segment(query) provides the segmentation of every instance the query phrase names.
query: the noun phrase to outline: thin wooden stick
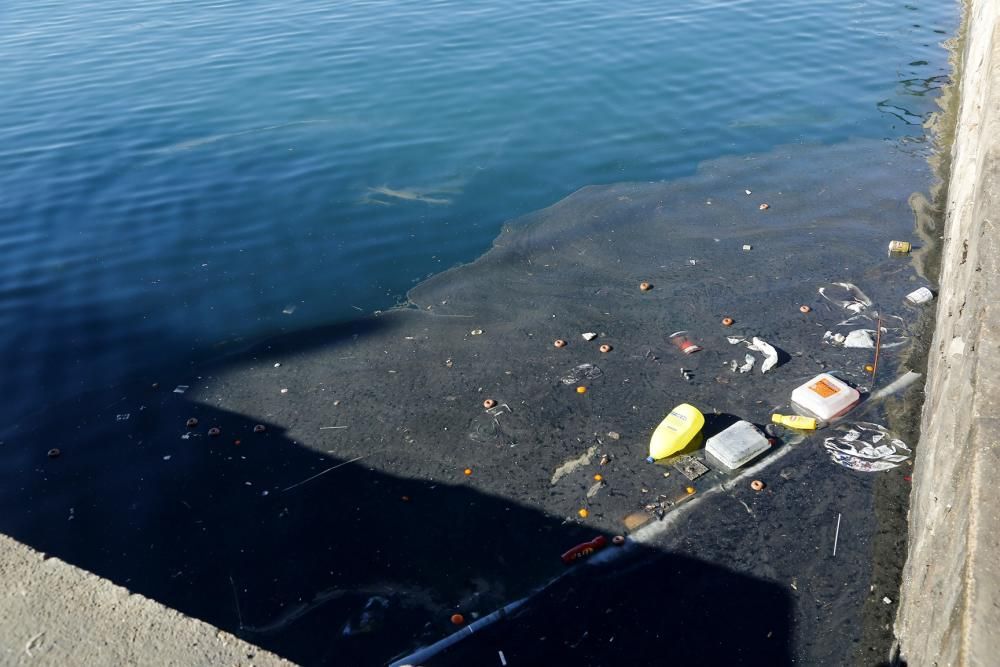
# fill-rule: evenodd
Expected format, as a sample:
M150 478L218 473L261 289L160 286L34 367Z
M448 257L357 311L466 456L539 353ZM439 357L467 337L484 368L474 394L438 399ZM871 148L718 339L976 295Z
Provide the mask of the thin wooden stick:
M874 389L876 373L877 373L880 352L881 326L881 319L877 317L877 326L875 346L875 354L872 371L872 389Z

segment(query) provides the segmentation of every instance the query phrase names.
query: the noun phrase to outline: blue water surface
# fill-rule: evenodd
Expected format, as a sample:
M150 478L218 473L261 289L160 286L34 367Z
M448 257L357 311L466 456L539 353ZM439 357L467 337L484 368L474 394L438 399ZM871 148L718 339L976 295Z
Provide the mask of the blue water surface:
M681 178L708 158L763 152L783 143L836 143L860 136L897 143L918 140L949 68L940 43L956 26L957 4L935 0L676 0L672 2L571 0L218 1L122 3L109 0L6 1L0 9L0 338L5 428L86 391L191 365L272 334L350 319L404 301L406 290L425 277L482 254L506 219L543 207L590 183Z

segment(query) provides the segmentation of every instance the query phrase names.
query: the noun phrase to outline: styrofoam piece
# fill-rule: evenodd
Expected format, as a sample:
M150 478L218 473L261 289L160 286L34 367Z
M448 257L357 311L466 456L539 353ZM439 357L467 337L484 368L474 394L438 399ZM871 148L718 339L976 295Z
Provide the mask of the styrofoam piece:
M744 421L739 421L707 440L706 451L716 459L730 469L734 470L744 465L761 454L769 448L769 442L765 435L752 423Z

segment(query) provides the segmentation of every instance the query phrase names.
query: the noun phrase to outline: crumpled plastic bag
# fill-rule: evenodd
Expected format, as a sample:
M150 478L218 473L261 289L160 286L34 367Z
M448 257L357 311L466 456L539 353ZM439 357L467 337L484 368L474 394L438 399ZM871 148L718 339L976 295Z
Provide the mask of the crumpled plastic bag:
M824 439L824 447L833 462L844 467L863 472L878 472L891 469L910 458L912 451L903 441L892 437L886 428L878 424L862 422L839 426L840 434Z

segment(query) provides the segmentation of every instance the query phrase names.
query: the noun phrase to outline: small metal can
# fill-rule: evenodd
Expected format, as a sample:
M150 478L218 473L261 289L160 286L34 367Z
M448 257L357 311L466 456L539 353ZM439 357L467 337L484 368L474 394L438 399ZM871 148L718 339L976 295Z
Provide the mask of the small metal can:
M910 252L912 248L911 243L904 241L891 240L888 247L890 253L897 253L906 254Z

